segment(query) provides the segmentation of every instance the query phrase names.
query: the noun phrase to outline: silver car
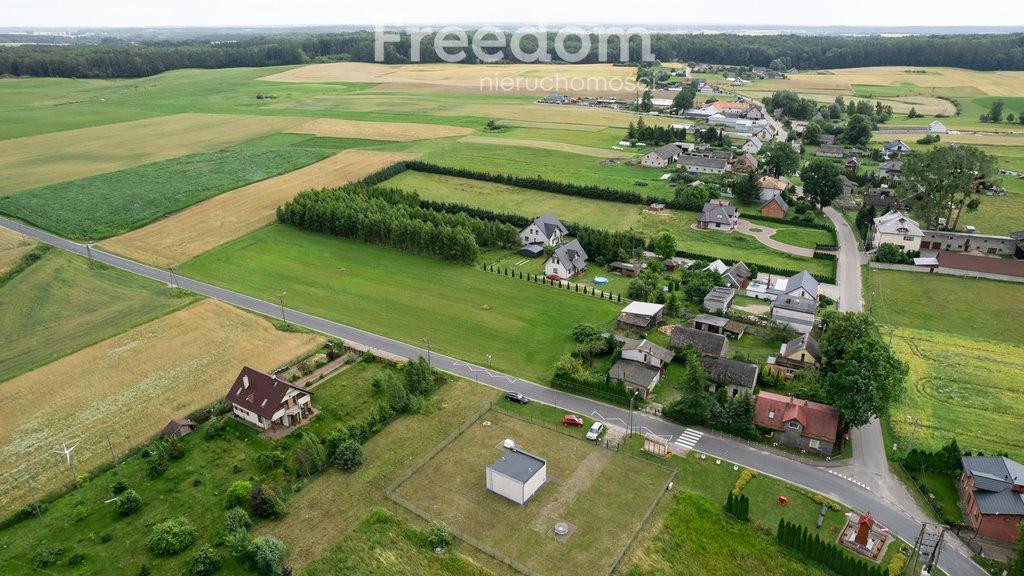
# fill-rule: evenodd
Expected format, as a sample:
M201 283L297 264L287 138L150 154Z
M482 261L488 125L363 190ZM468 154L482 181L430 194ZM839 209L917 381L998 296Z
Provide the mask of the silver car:
M604 425L600 422L595 422L587 432L586 437L589 440L597 440L601 434L604 430Z

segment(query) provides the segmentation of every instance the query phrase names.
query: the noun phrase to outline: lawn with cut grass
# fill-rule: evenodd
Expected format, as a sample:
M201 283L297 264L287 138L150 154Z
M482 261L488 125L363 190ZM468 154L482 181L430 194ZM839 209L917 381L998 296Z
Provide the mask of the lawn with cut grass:
M398 487L394 494L429 515L478 540L538 574L557 574L567 565L580 573L603 573L609 569L627 541L627 535L639 526L646 510L664 490L671 475L670 469L597 446L592 443L492 411L487 413ZM511 437L521 448L547 460L548 482L523 506L487 490L483 479L484 471L504 453L500 443ZM557 521L568 522L574 529L561 541L552 531Z
M811 228L799 227L791 227L777 224L773 227L778 231L770 237L774 240L794 246L806 248L814 248L818 245L835 245L833 235L826 231Z
M570 329L577 321L603 326L612 324L623 304L496 275L477 269L274 224L201 255L179 268L182 274L269 300L286 291L286 306L420 346L423 338L429 338L434 351L482 364L490 354L494 368L541 382L548 381L554 362L572 347Z
M0 339L0 382L4 381L189 304L195 300L193 296L172 293L166 286L101 264L90 264L86 259L57 250L51 250L40 259L0 288L0 325L4 326Z
M226 150L185 156L119 171L24 191L0 198L0 212L20 218L31 224L69 238L99 240L138 228L161 217L230 190L289 172L321 160L331 154L327 150L285 148L264 150Z

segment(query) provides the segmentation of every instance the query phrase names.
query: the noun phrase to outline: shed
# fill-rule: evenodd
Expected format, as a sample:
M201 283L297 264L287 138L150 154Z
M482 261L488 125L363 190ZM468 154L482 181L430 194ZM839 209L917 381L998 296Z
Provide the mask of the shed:
M185 436L192 432L196 426L194 422L188 419L171 419L161 432L161 437L175 437L180 438Z
M637 264L625 262L616 261L608 264L608 269L610 273L619 274L628 277L635 277L640 271L641 267Z
M546 460L514 447L509 449L495 462L486 469L486 486L488 490L505 497L521 505L526 503L546 481Z
M529 244L521 247L518 252L519 255L529 258L534 258L542 256L544 252L543 246L539 244Z

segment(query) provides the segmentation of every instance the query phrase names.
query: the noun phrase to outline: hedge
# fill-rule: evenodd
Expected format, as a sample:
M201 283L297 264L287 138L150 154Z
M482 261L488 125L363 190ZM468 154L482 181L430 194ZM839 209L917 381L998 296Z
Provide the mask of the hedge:
M817 534L808 532L807 528L790 522L784 519L780 519L777 531L777 538L780 544L797 552L809 560L826 567L841 576L885 576L886 571L880 566L858 559L847 553L834 543L830 541L824 541Z

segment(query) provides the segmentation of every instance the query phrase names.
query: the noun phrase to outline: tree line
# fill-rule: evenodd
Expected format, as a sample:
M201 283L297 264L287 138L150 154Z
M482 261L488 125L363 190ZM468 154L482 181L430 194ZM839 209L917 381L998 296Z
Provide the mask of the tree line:
M370 30L329 34L283 34L261 35L219 43L199 40L122 42L114 36L101 37L96 44L26 45L0 48L0 74L59 77L112 78L142 77L180 68L216 68L283 65L336 61L375 62L375 37ZM661 61L726 62L742 66L771 66L777 69L785 65L806 69L881 66L947 66L983 70L1024 70L1024 34L930 35L895 37L868 36L864 37L786 35L744 36L732 34L657 34L651 34L651 50ZM393 64L409 63L411 37L403 32L398 42L385 44L383 62ZM420 40L420 62L440 62L431 33ZM634 35L629 42L627 59L637 63L642 56L640 37ZM580 63L598 63L598 38L591 34L590 48ZM536 39L526 36L520 47L528 54L537 47ZM564 45L571 54L581 47L580 39L570 36ZM608 38L609 55L620 56L618 37ZM552 62L561 60L553 49L555 32L550 32L548 46ZM466 50L466 64L479 62L473 50ZM503 63L514 57L506 40Z
M480 246L510 248L518 245L518 230L508 224L471 217L463 213L453 214L422 208L418 195L391 188L369 187L361 183L334 188L304 191L276 211L279 222L310 230L417 253L435 256L452 262L471 263L478 257Z
M782 517L779 522L776 536L778 541L782 546L792 549L818 564L826 567L842 576L882 576L887 573L881 566L868 563L858 559L845 552L833 542L822 540L818 534L808 531L806 527L790 522Z

